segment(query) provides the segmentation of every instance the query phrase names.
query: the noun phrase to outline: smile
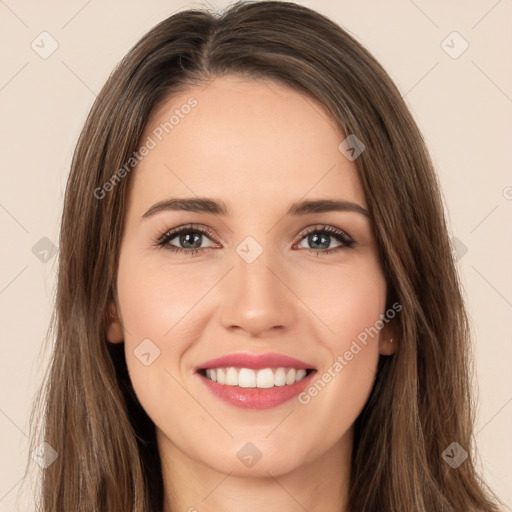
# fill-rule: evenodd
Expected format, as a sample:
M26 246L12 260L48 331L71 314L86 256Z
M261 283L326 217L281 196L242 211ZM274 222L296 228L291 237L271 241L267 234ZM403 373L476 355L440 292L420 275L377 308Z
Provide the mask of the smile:
M249 368L223 367L225 368L213 368L201 370L200 373L210 380L226 386L235 386L243 388L255 388L266 389L288 385L291 385L304 379L312 370L278 367L280 368L265 368L257 370Z
M302 392L310 385L312 376L316 373L316 369L312 363L303 361L287 355L275 353L256 354L244 352L230 354L205 361L194 368L196 374L213 396L235 407L249 409L266 409L278 406L291 400Z

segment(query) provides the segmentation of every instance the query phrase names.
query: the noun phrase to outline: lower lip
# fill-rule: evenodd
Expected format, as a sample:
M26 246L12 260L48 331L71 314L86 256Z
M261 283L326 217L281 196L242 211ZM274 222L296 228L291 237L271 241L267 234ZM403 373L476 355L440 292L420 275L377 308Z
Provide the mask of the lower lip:
M309 385L312 378L316 371L313 371L300 381L290 385L279 386L275 386L271 388L246 388L235 386L224 385L213 381L202 375L198 374L201 379L209 390L217 397L226 402L239 408L254 409L269 409L280 405L292 399L298 395Z

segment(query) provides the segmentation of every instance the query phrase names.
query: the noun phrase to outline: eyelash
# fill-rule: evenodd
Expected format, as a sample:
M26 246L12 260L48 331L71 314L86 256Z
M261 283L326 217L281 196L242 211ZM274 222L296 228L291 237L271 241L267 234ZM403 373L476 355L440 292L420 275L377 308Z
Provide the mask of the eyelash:
M173 229L165 233L154 243L158 247L164 248L172 252L185 254L189 256L193 256L201 251L212 247L205 248L187 249L181 248L168 243L178 236L185 233L192 233L204 235L211 239L215 237L210 229L197 225L191 224L183 227ZM318 257L321 253L326 254L336 253L341 250L345 249L349 249L353 247L355 243L346 233L338 229L328 225L317 225L307 230L301 237L297 243L300 243L312 233L324 234L334 238L342 244L341 246L325 250L303 249L310 253L314 253Z

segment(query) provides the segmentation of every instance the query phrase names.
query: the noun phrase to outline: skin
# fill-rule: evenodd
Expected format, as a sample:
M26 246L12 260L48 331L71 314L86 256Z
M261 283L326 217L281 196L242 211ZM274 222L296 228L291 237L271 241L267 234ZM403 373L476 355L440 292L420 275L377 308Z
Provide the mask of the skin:
M386 309L386 284L378 256L371 220L360 213L334 211L296 216L285 214L290 204L301 199L340 199L368 207L355 165L337 149L346 136L319 103L282 85L229 75L174 96L151 115L143 140L193 96L198 103L132 172L117 278L117 299L108 306L111 319L106 338L113 343L124 342L129 374L140 403L156 425L165 489L164 511L214 511L256 511L345 512L354 424L373 386L379 355L395 352L390 322L305 406L294 399L268 410L239 409L220 400L211 394L193 368L206 360L235 352L263 353L276 352L308 362L322 375L365 329L374 325ZM170 229L191 223L210 228L214 236L202 235L201 251L191 256L155 246L157 240ZM143 219L143 214L158 201L199 196L225 201L230 215L167 210ZM308 241L306 228L328 225L343 231L355 242L350 249L331 236L319 247ZM138 345L148 337L160 350L160 356L147 367L133 354ZM235 249L249 235L264 249L261 255L249 265ZM250 441L261 453L261 459L250 468L241 462L236 453ZM169 244L186 248L177 236Z

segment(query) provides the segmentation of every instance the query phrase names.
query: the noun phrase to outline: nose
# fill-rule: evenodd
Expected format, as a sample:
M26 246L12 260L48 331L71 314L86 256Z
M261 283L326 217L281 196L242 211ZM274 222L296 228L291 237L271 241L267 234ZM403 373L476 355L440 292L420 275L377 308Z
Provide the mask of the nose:
M296 310L297 305L283 272L276 268L276 263L268 259L265 250L259 257L250 264L236 254L234 261L234 268L229 274L223 291L224 297L221 315L222 325L227 329L235 332L239 331L254 337L263 337L275 335L277 331L285 331L295 324L297 319Z

